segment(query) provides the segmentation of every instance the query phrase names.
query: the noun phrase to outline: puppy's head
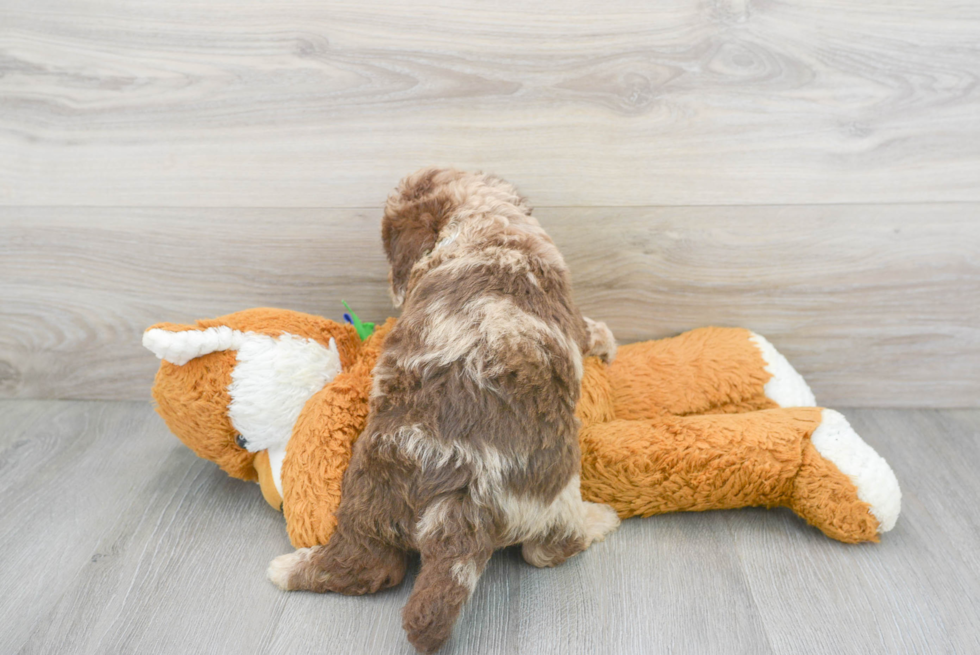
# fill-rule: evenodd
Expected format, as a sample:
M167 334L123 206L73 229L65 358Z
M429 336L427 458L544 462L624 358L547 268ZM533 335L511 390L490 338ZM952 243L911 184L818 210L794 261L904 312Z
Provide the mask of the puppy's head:
M431 167L419 171L403 179L387 200L382 223L382 238L390 266L389 278L391 295L396 308L401 306L408 291L412 270L416 263L435 247L440 239L440 232L452 221L467 223L464 217L475 217L492 214L498 219L505 219L511 223L538 224L530 216L531 209L513 186L501 178L481 173Z

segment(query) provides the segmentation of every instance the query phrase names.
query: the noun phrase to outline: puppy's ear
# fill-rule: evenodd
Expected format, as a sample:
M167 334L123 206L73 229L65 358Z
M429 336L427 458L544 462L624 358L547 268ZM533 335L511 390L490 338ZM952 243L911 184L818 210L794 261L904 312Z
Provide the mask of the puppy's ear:
M426 211L418 211L418 205L407 208L411 211L395 216L386 215L383 222L382 235L385 249L390 266L389 279L392 301L396 307L401 307L405 297L412 268L422 257L433 249L437 241L441 222L438 216Z
M405 298L412 268L418 261L435 247L441 229L451 218L455 205L449 186L461 173L448 169L431 168L420 171L402 180L397 190L387 199L382 224L382 239L390 266L389 279L391 296L396 307L400 307Z

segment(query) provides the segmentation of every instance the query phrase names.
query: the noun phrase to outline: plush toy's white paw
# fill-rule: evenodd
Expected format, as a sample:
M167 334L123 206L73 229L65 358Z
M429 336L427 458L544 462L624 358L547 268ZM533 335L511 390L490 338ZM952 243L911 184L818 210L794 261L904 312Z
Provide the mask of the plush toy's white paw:
M782 407L811 407L816 406L815 398L811 390L801 375L797 372L783 355L777 351L773 345L763 337L755 333L751 333L750 339L759 349L766 364L765 370L773 375L765 385L765 395Z
M282 555L273 559L270 563L267 569L267 576L271 582L282 590L286 591L291 590L289 583L292 573L301 565L309 559L310 553L310 548L301 548L292 553Z
M878 533L887 532L894 527L901 509L901 491L896 477L887 462L862 440L840 413L833 410L823 409L821 423L811 436L811 443L823 457L832 462L855 484L860 500L870 505L870 510L879 523Z

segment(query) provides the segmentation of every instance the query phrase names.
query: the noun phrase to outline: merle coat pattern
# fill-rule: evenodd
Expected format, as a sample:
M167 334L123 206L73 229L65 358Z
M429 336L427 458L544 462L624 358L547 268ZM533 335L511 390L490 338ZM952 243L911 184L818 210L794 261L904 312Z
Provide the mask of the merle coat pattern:
M584 318L572 302L568 270L559 252L511 185L491 176L441 169L425 169L403 180L385 206L382 235L389 263L392 298L404 313L387 338L375 370L368 425L357 442L344 480L337 528L328 545L300 550L272 561L268 575L280 588L362 594L399 584L405 573L407 551L419 550L423 563L402 617L410 642L423 652L434 652L449 638L454 623L494 549L520 543L524 560L536 566L555 566L615 529L619 522L611 508L582 501L579 490L580 455L574 411L579 396L583 353L612 358L616 347L606 326Z

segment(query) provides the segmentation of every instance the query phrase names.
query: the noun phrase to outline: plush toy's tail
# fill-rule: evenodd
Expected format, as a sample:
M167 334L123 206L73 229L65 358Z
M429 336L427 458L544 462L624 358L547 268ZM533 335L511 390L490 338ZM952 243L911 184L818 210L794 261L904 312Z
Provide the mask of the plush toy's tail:
M191 327L183 330L175 330L158 327L152 327L144 333L142 344L159 358L176 365L182 366L192 359L214 352L239 349L247 336L243 333L226 326L207 328L203 330Z

